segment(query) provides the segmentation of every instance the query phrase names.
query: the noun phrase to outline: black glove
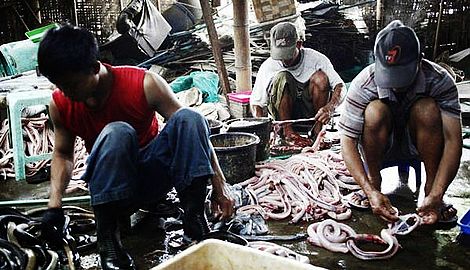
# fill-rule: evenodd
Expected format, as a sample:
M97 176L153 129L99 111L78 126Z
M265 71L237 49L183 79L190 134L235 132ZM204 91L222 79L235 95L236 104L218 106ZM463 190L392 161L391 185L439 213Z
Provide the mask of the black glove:
M64 228L65 220L64 212L62 208L48 208L44 213L42 217L42 234L47 241L54 245L61 246L63 241L62 242L64 231L63 233Z

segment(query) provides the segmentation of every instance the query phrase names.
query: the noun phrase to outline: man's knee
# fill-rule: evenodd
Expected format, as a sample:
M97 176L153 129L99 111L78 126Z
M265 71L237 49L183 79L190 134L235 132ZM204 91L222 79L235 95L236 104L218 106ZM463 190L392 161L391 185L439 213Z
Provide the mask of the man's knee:
M137 135L135 129L129 124L125 122L119 121L115 121L117 122L112 122L106 125L101 132L98 138L97 137L97 142L104 141L112 145L116 145L114 144L121 145L127 142L132 142L137 140Z
M183 121L188 120L191 122L198 123L198 124L202 122L205 123L206 121L203 115L191 109L187 108L181 108L172 116L173 120L178 122L179 121Z
M417 126L424 126L428 127L435 126L440 126L441 120L441 114L440 109L437 103L431 98L421 98L414 103L410 111L410 121Z
M329 82L328 77L325 72L321 71L323 70L319 70L314 73L311 76L309 80L310 88L316 91L324 92L329 91Z
M375 100L370 103L367 106L364 113L364 120L365 128L372 130L377 130L386 127L390 128L391 122L391 114L390 110L387 105L379 100Z
M170 130L175 131L175 127L178 130L183 128L185 133L193 133L195 132L200 134L204 134L209 132L209 127L208 122L203 115L191 109L187 108L181 108L171 117L168 123Z
M134 128L129 124L125 122L119 121L115 121L117 122L112 122L106 125L103 129L101 133L102 134L107 136L116 134L116 136L132 136L136 135L136 132Z

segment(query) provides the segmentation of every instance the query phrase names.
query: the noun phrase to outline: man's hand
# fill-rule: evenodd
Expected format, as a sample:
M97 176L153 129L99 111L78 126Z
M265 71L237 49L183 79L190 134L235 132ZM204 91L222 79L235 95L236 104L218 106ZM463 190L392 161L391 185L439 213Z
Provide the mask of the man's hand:
M305 147L312 146L313 144L313 140L309 138L305 138L303 137L299 134L295 132L291 132L286 134L285 137L286 142L292 145L301 147Z
M316 114L315 116L315 120L320 122L323 124L327 124L330 120L331 117L333 113L333 109L331 106L327 105L325 106L320 108Z
M62 242L63 234L63 230L65 219L64 212L62 208L48 208L44 213L42 217L42 232L45 239L55 245L61 246Z
M367 194L372 210L375 215L377 215L387 222L394 222L398 220L398 214L391 204L391 203L387 197L379 191L375 190Z
M234 200L228 196L228 195L225 191L225 190L221 192L216 192L213 189L211 197L211 201L212 213L213 213L215 217L219 217L221 219L226 219L230 218L233 214L234 206Z
M435 223L438 221L439 217L440 210L442 206L442 200L439 198L432 197L427 195L424 199L422 204L417 210L418 215L422 217L422 223L430 225Z

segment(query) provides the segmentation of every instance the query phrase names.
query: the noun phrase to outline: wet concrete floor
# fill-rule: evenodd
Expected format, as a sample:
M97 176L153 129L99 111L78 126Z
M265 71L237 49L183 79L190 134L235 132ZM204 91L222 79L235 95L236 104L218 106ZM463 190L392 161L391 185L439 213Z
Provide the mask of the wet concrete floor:
M422 226L407 236L399 236L398 240L402 247L396 255L390 259L382 261L362 261L348 254L333 253L311 245L305 241L285 242L276 242L282 245L309 257L312 264L331 269L469 269L470 247L463 246L457 240L460 230L458 226L448 229ZM166 238L163 230L159 228L157 218L150 217L139 223L129 235L125 237L124 243L136 261L140 269L148 269L174 256L174 251L170 251L164 243ZM392 202L403 213L412 213L417 206L413 196L415 182L413 169L410 170L410 188L404 180L400 181L396 167L383 170L384 183L382 190L389 195ZM20 200L43 199L47 198L48 183L34 184L23 182L10 181L0 181L0 204L14 206L23 209L41 205L23 204L16 204L13 200ZM457 209L459 217L463 216L470 207L470 150L464 149L461 165L457 176L449 188L445 199ZM387 226L369 211L353 210L353 217L345 223L351 226L357 233L370 233L379 234L381 229ZM282 235L305 232L308 224L304 223L293 225L289 224L285 221L268 221L270 233ZM82 268L87 269L99 269L97 254L93 251L82 255ZM87 207L87 203L82 203L77 204Z

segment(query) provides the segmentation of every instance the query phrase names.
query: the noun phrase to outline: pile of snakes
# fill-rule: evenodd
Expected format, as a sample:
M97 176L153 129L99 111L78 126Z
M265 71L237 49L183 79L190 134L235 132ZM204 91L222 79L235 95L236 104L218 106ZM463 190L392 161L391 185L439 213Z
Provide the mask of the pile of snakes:
M32 156L52 152L54 144L54 134L48 118L45 114L41 114L39 117L22 118L22 122L24 146L26 156ZM9 126L8 119L5 119L2 123L0 130L0 177L5 178L14 178L15 174L13 158L13 151L9 136ZM82 175L86 168L86 161L87 155L83 140L78 137L75 142L74 159L74 169L72 175L72 179L77 180ZM50 160L42 160L40 161L26 164L26 177L29 177L33 176L45 167L50 166Z
M96 246L96 237L89 235L95 232L95 228L94 215L90 211L74 206L64 206L65 218L65 223L64 227L59 229L42 223L40 217L46 208L38 208L23 212L13 208L0 208L0 269L14 270L25 269L43 269L45 270L62 269L66 268L71 269L80 269L80 256L79 252L87 251Z
M360 190L344 164L341 155L329 150L318 151L319 138L311 147L304 148L302 152L283 160L270 160L256 165L256 172L255 176L233 186L231 190L241 190L241 200L236 198L237 216L259 214L266 220L284 220L289 219L289 223L297 223L302 221L310 223L307 230L308 242L316 246L321 247L333 252L350 253L361 260L372 260L387 259L393 256L399 250L400 246L395 236L407 234L421 224L421 218L415 214L398 216L399 220L380 232L380 235L356 233L350 226L339 222L349 219L352 214L346 193L353 191ZM386 247L375 251L366 251L361 248L365 243Z
M239 183L249 195L249 205L240 206L236 214L258 212L266 219L282 220L290 217L290 223L296 223L300 221L315 221L328 217L338 220L350 219L351 210L343 201L340 189L356 190L360 188L354 181L347 170L340 156L330 151L318 151L314 152L306 152L295 155L285 160L273 160L256 166L256 176Z

